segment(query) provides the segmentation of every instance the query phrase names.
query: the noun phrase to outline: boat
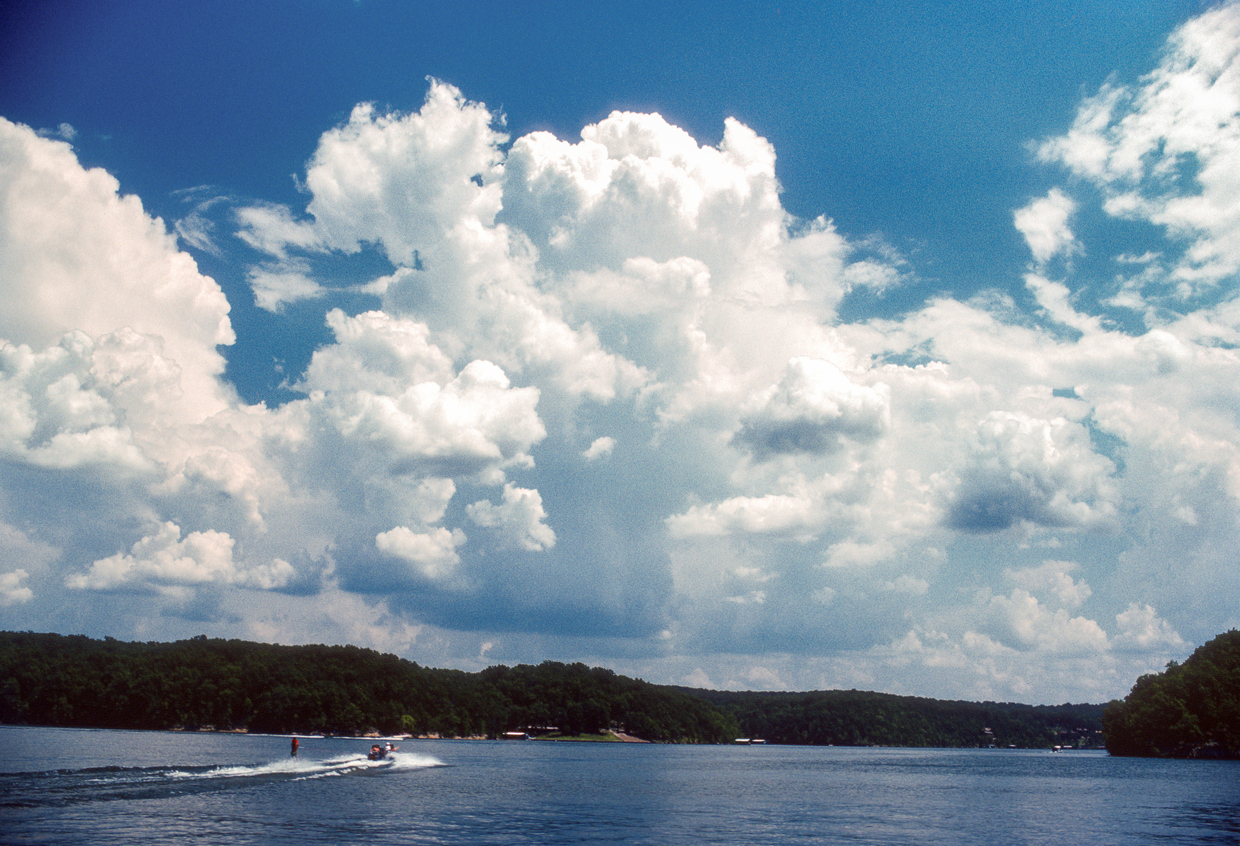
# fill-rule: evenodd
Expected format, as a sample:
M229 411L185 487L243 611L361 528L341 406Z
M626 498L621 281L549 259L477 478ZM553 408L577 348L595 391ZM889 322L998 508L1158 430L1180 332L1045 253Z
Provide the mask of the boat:
M378 744L373 744L368 754L368 759L372 761L378 761L386 759L399 748L394 746L389 742L382 745Z

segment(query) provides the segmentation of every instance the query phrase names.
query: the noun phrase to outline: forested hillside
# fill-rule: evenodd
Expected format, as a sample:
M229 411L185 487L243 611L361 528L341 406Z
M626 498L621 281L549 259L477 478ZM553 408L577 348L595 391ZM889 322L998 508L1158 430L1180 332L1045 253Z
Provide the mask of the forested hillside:
M447 736L492 736L532 726L556 728L567 734L590 733L613 727L656 742L727 742L735 737L736 725L707 703L676 690L622 677L606 669L546 662L540 666L494 667L479 674L425 668L401 658L351 646L279 646L201 637L174 643L133 643L49 634L0 633L0 722L143 729L206 728L274 732L360 734L369 731Z
M1171 663L1163 673L1146 675L1138 679L1127 697L1108 706L1104 720L1106 747L1111 754L1119 756L1240 758L1240 631L1230 630L1199 647L1183 664Z
M1064 746L1093 748L1101 746L1102 705L1035 706L1013 703L947 701L852 690L799 693L759 693L692 691L735 718L744 736L785 744L906 746L911 747L941 747L1014 746L1023 748Z
M854 691L769 694L706 691L655 685L577 663L491 667L478 673L426 668L401 658L351 646L283 646L201 637L174 643L131 643L74 636L0 632L0 723L141 729L205 729L357 735L371 731L452 737L497 737L508 731L548 731L577 736L612 729L656 742L728 743L739 737L762 738L772 743L957 747L1093 745L1100 732L1102 706L1070 705L1052 707L989 703L950 702Z

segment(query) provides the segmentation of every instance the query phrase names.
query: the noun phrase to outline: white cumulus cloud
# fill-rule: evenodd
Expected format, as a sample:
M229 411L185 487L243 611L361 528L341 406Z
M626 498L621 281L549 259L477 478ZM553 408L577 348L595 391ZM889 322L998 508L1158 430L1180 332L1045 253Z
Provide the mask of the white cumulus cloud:
M468 506L467 510L470 517L477 525L499 530L504 539L505 544L532 551L547 549L555 545L556 539L555 532L543 522L547 515L543 507L541 496L537 490L519 488L510 483L504 486L501 503L497 505L487 500L481 500Z
M1075 203L1058 188L1051 190L1046 197L1035 200L1015 212L1014 218L1015 226L1025 238L1031 252L1037 262L1045 262L1058 254L1071 251L1076 243L1068 224L1069 219L1075 208Z
M215 582L262 588L279 587L293 576L293 569L287 562L277 561L252 569L238 566L233 557L234 539L225 533L216 531L191 532L182 537L182 529L173 522L166 522L153 533L144 537L134 545L129 554L119 554L94 562L86 572L68 576L65 581L68 587L83 590L114 590L122 588L161 588L199 585Z
M799 221L781 203L774 145L737 119L725 119L718 143L703 143L661 115L617 110L567 140L542 131L509 138L501 115L434 79L416 112L362 104L321 135L306 165L302 206L211 198L177 231L249 284L266 322L323 338L268 404L245 405L230 385L221 348L235 342L227 300L166 228L104 171L82 167L68 143L0 121L0 601L12 626L83 624L143 638L193 625L314 639L359 637L461 662L579 656L637 673L775 688L848 686L957 697L1076 701L1120 695L1133 678L1237 620L1240 464L1237 206L1240 6L1224 4L1179 29L1151 74L1089 96L1062 136L1038 141L1039 174L1074 179L1069 189L1048 184L1010 218L1034 262L994 272L1024 284L962 296L902 297L901 282L929 283L915 261L876 236L851 236L825 216ZM1107 216L1154 225L1147 243L1118 245L1098 235Z

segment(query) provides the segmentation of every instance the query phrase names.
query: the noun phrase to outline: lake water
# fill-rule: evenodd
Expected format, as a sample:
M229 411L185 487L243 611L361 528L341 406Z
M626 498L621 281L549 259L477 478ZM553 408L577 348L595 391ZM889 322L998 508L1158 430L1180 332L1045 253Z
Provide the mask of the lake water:
M1096 752L882 749L763 746L684 746L496 741L403 741L392 761L368 762L369 740L302 738L299 758L290 759L288 737L41 729L0 726L0 844L456 844L513 846L567 844L951 844L1240 844L1240 766L1237 762L1118 759Z

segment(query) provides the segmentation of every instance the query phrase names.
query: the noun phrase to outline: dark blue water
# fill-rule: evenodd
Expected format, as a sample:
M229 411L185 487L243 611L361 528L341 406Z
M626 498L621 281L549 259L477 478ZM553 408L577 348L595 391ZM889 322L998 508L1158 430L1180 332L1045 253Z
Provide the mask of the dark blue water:
M1159 761L1109 758L1103 753L996 750L924 750L733 746L703 747L532 742L405 741L392 762L370 762L364 757L371 741L303 738L299 759L290 760L288 737L58 730L0 727L0 844L505 844L908 844L1240 844L1240 766L1233 762Z

